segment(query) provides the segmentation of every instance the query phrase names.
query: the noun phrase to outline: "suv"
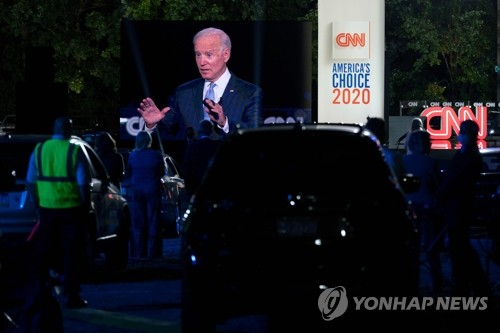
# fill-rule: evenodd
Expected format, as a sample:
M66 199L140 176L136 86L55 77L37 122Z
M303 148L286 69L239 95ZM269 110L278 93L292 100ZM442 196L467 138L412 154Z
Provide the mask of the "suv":
M88 248L89 262L93 261L99 254L104 254L107 266L114 268L125 268L128 261L128 244L130 236L130 215L128 203L120 193L119 189L110 183L108 174L103 164L91 146L79 137L73 136L70 140L82 148L89 163L92 177L91 186L91 197L92 203L88 221ZM4 239L14 244L26 240L34 228L37 221L37 210L33 201L26 189L26 174L30 156L36 144L49 139L50 135L13 134L0 136L0 231Z
M364 321L354 320L355 310L332 323L324 321L318 308L320 294L326 289L342 286L351 297L418 295L418 260L415 222L403 191L392 169L386 162L382 147L371 132L359 125L333 124L285 124L265 126L255 129L241 129L222 143L198 190L192 197L183 219L181 260L183 265L182 324L184 332L211 332L228 320L257 315L264 318L270 331L302 330L307 331L333 330L343 325L348 329ZM377 312L373 319L382 321L384 316Z

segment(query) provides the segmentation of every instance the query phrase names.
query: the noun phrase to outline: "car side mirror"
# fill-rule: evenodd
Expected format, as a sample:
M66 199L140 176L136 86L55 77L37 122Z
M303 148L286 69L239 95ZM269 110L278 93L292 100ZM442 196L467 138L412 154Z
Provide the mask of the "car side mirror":
M401 187L405 193L412 193L416 192L420 189L421 183L420 177L416 176L412 174L404 174L399 180Z

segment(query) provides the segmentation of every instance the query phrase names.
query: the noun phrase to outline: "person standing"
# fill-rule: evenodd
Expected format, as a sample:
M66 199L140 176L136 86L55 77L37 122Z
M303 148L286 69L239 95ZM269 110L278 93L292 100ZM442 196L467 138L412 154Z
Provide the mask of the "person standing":
M135 148L129 155L126 172L126 176L130 182L130 188L132 219L132 232L130 254L131 258L161 258L163 251L161 229L161 193L162 189L161 179L165 173L165 168L162 153L157 150L151 149L152 142L152 138L150 133L146 131L141 131L136 135Z
M397 151L388 148L386 142L386 123L384 119L377 117L369 117L365 125L365 128L369 129L376 137L379 141L382 147L386 161L390 165L396 176L399 180L404 174L404 165L402 159L402 154Z
M84 307L88 304L80 295L82 270L85 257L86 218L88 217L90 208L90 184L91 178L89 166L82 150L79 146L70 142L72 127L70 117L58 117L54 122L52 138L42 143L37 144L30 158L26 180L28 189L39 208L39 224L36 237L35 252L39 260L38 278L42 286L48 282L50 269L60 270L63 282L64 306L68 308L79 308Z
M151 131L158 127L164 139L186 140L188 127L196 128L203 119L207 119L213 123L214 130L212 134L212 139L223 139L230 133L238 128L253 128L262 125L262 91L260 87L239 78L227 68L227 63L231 56L231 40L225 32L219 29L211 27L200 31L194 36L193 41L196 64L201 77L182 84L176 88L175 92L169 99L168 106L160 110L150 97L144 98L137 109L146 124L146 130Z
M429 265L433 283L433 290L436 295L442 294L442 272L440 256L441 231L443 227L437 214L435 205L436 201L435 197L440 181L440 172L438 160L429 155L431 146L430 135L427 131L423 130L416 130L409 134L407 138L407 152L403 157L403 161L405 173L412 174L420 179L420 186L418 191L407 193L406 196L416 213L420 239L420 246L424 252L425 258Z
M397 144L399 146L401 142L405 141L404 142L404 147L406 151L408 148L408 142L409 134L410 134L415 131L421 130L425 130L423 123L423 122L420 117L416 117L412 119L409 130L406 132L398 139Z
M478 254L472 246L469 235L471 224L474 220L476 195L476 184L483 167L483 161L477 143L479 128L476 122L472 120L466 120L461 123L458 138L461 147L455 154L449 164L443 176L441 184L437 192L437 202L445 218L448 235L449 249L452 268L454 296L490 296L491 294L488 277L483 268Z
M182 170L184 174L187 196L191 196L195 191L201 182L211 159L220 145L220 140L214 140L210 137L213 131L213 127L211 122L207 120L202 120L199 126L198 133L199 139L187 146L182 165Z
M120 190L121 186L121 181L123 180L125 171L124 159L121 153L118 152L116 142L109 132L100 132L96 138L94 146L96 152L100 158L104 165L109 175L111 183L115 184Z

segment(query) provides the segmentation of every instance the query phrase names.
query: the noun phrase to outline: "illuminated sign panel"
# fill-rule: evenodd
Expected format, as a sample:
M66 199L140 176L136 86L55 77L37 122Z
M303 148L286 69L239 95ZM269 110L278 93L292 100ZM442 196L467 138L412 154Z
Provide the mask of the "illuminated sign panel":
M384 84L385 2L381 0L351 0L347 2L342 1L318 0L318 122L366 123L367 117L384 117Z
M332 42L332 51L333 59L370 59L370 45L369 22L355 22L337 21L332 23L332 35L334 40Z
M427 130L430 134L431 139L436 140L446 140L450 138L453 130L458 135L460 131L460 123L465 120L473 120L479 125L479 130L478 139L484 139L487 135L487 108L482 106L476 108L476 113L475 115L470 107L461 107L458 111L458 115L452 107L430 107L425 109L421 114L421 116L426 117L427 127L426 125ZM437 129L433 129L430 125L434 117L441 117L441 128Z
M500 124L500 102L486 101L488 102L468 101L437 101L415 100L400 100L401 113L400 116L391 116L389 122L389 145L394 141L395 148L399 149L399 146L402 140L396 141L396 138L401 138L402 133L406 133L415 114L425 122L425 128L429 132L432 143L432 149L459 149L461 146L456 137L460 134L460 123L466 120L474 120L478 125L478 145L481 149L490 146L500 147L500 134L498 124ZM407 111L402 111L406 109L411 109Z

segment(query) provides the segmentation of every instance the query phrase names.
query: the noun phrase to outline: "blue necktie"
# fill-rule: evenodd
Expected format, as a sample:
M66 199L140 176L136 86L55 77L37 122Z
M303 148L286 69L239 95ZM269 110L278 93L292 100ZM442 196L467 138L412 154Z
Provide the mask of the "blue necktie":
M214 86L216 85L215 83L211 82L209 85L209 86L204 98L207 99L209 99L215 102ZM203 108L204 112L204 119L206 119L210 120L210 118L208 114L206 113L204 109Z

